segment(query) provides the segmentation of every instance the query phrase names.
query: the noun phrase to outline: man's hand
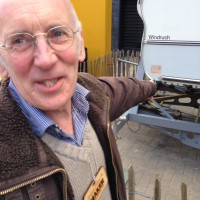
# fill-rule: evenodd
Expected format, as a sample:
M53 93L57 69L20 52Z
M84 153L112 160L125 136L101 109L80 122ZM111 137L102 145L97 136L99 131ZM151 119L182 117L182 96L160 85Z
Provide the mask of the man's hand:
M149 80L149 81L155 84L157 83L152 79ZM153 96L150 96L150 98L149 96L147 100L149 100L153 99Z

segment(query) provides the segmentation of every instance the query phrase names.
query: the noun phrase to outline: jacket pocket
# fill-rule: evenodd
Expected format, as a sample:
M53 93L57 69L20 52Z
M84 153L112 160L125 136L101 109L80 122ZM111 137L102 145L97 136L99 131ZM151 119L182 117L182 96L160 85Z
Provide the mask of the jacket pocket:
M11 180L6 180L6 185L5 183L1 183L2 187L0 187L0 200L67 200L67 177L65 172L62 168L54 167L46 167L41 169L32 171L25 175L15 178Z

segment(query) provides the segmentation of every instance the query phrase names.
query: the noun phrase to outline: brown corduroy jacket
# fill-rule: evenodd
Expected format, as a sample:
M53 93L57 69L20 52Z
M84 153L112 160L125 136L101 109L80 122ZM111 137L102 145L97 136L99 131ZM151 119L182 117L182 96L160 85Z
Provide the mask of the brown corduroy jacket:
M1 81L0 92L0 200L6 196L6 199L27 200L32 198L60 200L61 199L74 199L73 194L73 189L67 178L67 173L62 164L48 146L41 141L32 130L27 120L9 93L7 88L9 80ZM88 117L98 137L100 143L104 152L109 183L113 200L126 200L126 193L122 165L114 135L110 126L110 122L116 119L130 108L144 101L150 96L154 95L156 91L156 85L147 81L138 81L133 78L117 78L111 77L97 78L85 73L79 73L78 82L80 84L89 90L88 99L90 106Z

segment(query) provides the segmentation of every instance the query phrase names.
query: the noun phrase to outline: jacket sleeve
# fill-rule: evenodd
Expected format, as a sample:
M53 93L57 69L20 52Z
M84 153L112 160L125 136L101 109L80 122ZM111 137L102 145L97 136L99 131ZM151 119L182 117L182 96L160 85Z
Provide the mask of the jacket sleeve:
M101 77L99 79L103 85L106 94L110 99L110 120L112 121L119 117L121 115L130 108L148 99L148 97L152 96L156 93L157 89L156 88L156 84L153 83L149 81L142 80L138 80L134 78L122 77Z

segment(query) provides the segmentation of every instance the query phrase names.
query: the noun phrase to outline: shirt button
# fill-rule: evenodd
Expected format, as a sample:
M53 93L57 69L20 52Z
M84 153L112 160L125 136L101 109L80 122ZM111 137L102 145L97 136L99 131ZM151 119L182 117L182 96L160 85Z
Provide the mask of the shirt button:
M56 127L55 130L58 134L60 131L60 129Z

